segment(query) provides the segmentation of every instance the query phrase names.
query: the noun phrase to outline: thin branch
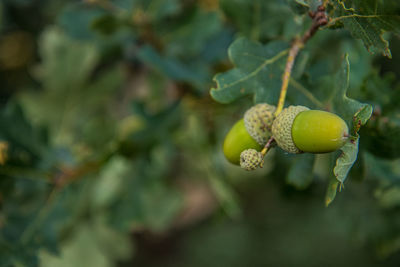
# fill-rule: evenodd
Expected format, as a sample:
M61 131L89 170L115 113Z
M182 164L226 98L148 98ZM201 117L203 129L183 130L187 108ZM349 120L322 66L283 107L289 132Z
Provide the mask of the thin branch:
M282 111L286 97L288 86L289 81L294 63L296 57L303 44L300 39L296 39L293 44L289 52L283 76L283 80L278 103L277 108L275 112L275 116L276 116Z
M316 12L310 12L309 14L313 21L311 26L302 37L295 40L292 45L290 49L286 64L285 69L282 80L282 85L275 115L276 117L282 110L285 102L288 86L295 60L299 52L304 46L309 39L317 32L320 27L328 23L328 19L325 12L325 8L324 4L319 6Z
M275 140L272 136L268 141L267 143L261 152L262 155L265 156L267 154L271 147L273 147L273 146L275 142Z

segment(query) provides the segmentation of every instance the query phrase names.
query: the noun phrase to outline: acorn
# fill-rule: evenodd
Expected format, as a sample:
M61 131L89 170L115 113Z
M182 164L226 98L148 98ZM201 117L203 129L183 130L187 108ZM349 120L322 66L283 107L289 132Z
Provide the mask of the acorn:
M255 141L250 135L245 128L244 119L241 119L233 126L226 136L224 141L223 148L224 154L227 160L232 163L236 165L240 165L240 156L241 152L247 149L254 149L258 151L262 148L260 144Z
M238 121L231 129L226 136L224 142L223 149L225 157L232 163L238 165L240 164L240 156L243 151L249 149L253 149L257 151L260 151L272 135L271 131L276 107L268 104L257 104L245 112L244 118Z
M248 171L254 170L258 168L258 167L262 167L264 162L263 158L264 158L263 154L254 149L245 149L240 155L240 167Z
M310 110L309 108L302 106L290 106L284 109L276 118L272 126L272 134L279 147L288 152L296 154L305 152L314 153L326 153L335 151L344 145L348 138L349 134L348 127L344 120L335 114L329 112L318 110Z

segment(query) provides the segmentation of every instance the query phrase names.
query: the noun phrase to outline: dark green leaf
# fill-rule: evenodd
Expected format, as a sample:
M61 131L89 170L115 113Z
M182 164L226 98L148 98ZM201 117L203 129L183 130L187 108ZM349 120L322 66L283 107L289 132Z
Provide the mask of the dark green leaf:
M58 17L59 24L67 33L71 37L82 40L88 40L92 39L96 37L95 33L91 29L91 24L93 20L100 17L106 13L104 10L97 5L90 5L86 3L75 3L68 6L64 9L62 14Z
M371 52L377 51L381 53L385 56L391 58L391 53L389 47L388 41L384 39L383 34L385 31L400 34L400 17L398 14L394 15L390 14L379 14L376 7L373 11L367 0L352 4L358 1L350 1L346 2L338 0L334 1L336 18L332 18L331 23L339 21L343 22L345 28L349 30L354 37L362 40L366 48ZM375 6L379 6L377 2Z
M295 14L286 1L271 1L257 0L253 1L243 0L220 0L220 5L222 10L228 18L240 32L244 36L256 41L263 40L268 40L279 39L283 36L284 40L290 41L292 37L300 33L303 27L302 22L304 17Z
M212 39L217 37L221 33L223 25L220 17L217 12L206 12L199 9L194 11L184 24L174 27L164 34L162 41L167 44L165 54L170 57L185 58L197 56Z
M178 81L182 81L189 82L198 86L202 85L206 82L208 77L207 73L203 73L199 72L195 69L188 65L181 63L178 59L162 57L155 49L150 46L143 46L139 51L137 55L139 59L143 61L146 64L166 75L170 78Z
M400 122L398 113L396 112L395 114L388 116L373 116L371 120L362 131L363 138L360 143L371 153L380 157L389 159L392 158L396 158L400 157L400 139L396 137L400 136Z
M115 262L118 260L128 259L132 249L128 235L116 231L103 224L99 220L92 223L88 223L82 222L62 245L61 254L58 256L51 255L45 252L41 254L42 266L47 267L51 267L55 266L64 267L74 266L79 267L89 266L108 267L114 266ZM90 257L82 257L82 255L90 255Z
M211 96L217 101L221 103L229 103L241 97L248 95L253 95L255 102L264 102L273 103L277 101L279 93L279 89L281 84L281 77L288 51L286 42L271 42L264 46L259 43L253 42L245 38L240 38L231 45L228 51L230 59L235 66L235 68L225 73L217 74L214 78L218 86L211 89Z
M178 0L150 0L152 1L144 0L133 0L134 4L134 10L141 10L141 12L146 12L146 15L154 22L160 21L176 14L180 11L182 7L182 3ZM127 1L125 0L118 0L121 1Z
M90 28L102 34L106 35L110 35L116 32L120 24L116 17L115 17L111 15L108 14L97 17L93 20L92 21L90 25Z

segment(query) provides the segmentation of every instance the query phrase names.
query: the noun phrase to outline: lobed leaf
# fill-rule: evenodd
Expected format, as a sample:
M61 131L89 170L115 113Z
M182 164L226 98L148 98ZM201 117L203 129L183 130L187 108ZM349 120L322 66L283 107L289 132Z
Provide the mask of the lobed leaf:
M366 105L355 113L353 121L353 127L352 132L350 137L346 143L341 149L343 153L337 158L336 165L333 170L337 180L339 181L341 186L342 186L351 168L357 159L359 140L359 136L358 132L361 126L364 125L368 121L372 114L372 108L370 105Z
M254 40L275 40L279 39L290 40L303 29L302 21L306 16L299 15L298 11L304 11L306 7L299 4L287 1L268 1L258 0L254 1L242 0L219 0L221 10L229 21L239 30L242 35ZM297 15L293 11L297 11Z
M273 103L277 101L281 82L281 77L288 51L288 43L277 41L271 42L266 45L262 45L259 43L253 42L245 38L240 38L231 45L228 51L230 59L235 66L235 68L227 72L218 74L214 77L214 81L217 83L217 87L211 89L211 96L217 101L221 103L229 103L241 97L248 95L253 95L255 103L262 102Z
M357 158L359 141L359 140L358 136L355 140L349 141L341 148L342 152L340 156L337 158L336 165L333 171L336 178L340 183L341 188L342 187L344 182L347 177L348 173L353 165Z
M151 67L164 74L170 78L177 81L182 81L197 85L198 86L205 83L208 77L207 73L194 69L193 67L183 63L177 59L160 55L152 46L146 45L139 50L137 55L139 59L147 65Z
M361 126L367 122L371 116L373 111L372 106L357 101L348 97L346 92L349 88L349 80L350 66L347 53L342 63L342 67L337 77L337 82L339 86L337 90L333 92L333 101L335 111L352 126L349 139L341 149L342 152L337 159L333 172L336 178L339 183L330 183L329 195L329 201L327 201L327 206L334 199L333 188L336 184L336 191L339 186L342 187L344 182L346 179L350 170L357 159L358 152L359 138L358 132Z
M341 68L336 78L336 82L338 85L337 89L332 92L332 99L333 107L334 111L342 117L348 124L352 123L353 116L367 104L361 103L355 100L348 97L347 92L349 88L349 84L350 66L348 54L347 53L344 57Z
M334 5L336 18L333 18L330 23L332 26L338 22L342 22L345 28L349 30L354 37L362 40L366 48L371 52L376 51L382 53L385 57L391 58L391 53L388 41L383 36L383 32L393 32L400 35L400 16L397 14L379 14L377 8L372 9L368 2L369 1L346 1L346 2L339 0L333 2ZM379 6L377 2L375 6Z

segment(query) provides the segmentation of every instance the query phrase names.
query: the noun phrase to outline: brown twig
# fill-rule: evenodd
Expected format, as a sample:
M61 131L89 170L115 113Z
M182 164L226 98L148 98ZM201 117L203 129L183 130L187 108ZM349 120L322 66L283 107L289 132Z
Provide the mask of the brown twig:
M268 152L271 147L273 147L275 140L272 136L268 141L267 143L261 152L261 153L264 157Z

